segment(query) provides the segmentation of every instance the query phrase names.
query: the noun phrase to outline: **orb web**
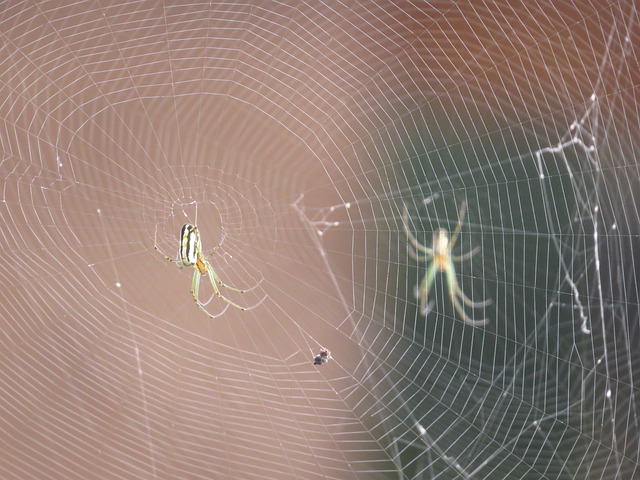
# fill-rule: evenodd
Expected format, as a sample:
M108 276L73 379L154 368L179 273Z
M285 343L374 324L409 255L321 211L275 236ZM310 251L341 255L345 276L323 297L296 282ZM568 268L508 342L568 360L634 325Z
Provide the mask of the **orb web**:
M0 475L4 478L401 478L631 478L638 474L638 297L635 254L638 246L638 16L633 2L545 2L538 5L369 2L355 4L197 1L184 4L117 2L62 6L57 2L7 2L1 7L0 50L1 244L0 343ZM227 295L249 310L229 309L202 277L201 295L212 320L194 304L190 289L193 272L166 261L154 247L177 256L180 227L196 224L213 267L223 282L250 291ZM439 231L445 232L454 271L434 254Z

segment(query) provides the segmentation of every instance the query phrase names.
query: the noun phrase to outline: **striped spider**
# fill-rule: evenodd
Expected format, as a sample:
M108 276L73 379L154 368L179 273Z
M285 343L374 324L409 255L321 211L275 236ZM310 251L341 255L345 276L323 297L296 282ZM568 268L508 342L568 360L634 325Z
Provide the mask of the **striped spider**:
M462 227L467 208L466 201L463 201L460 207L457 225L451 236L446 229L441 228L434 231L432 247L427 247L419 242L409 227L408 210L405 203L403 213L403 226L405 234L410 242L409 255L420 262L427 263L427 270L417 289L417 296L419 300L420 311L422 315L426 315L428 311L427 301L430 290L437 273L445 273L449 296L453 306L464 322L474 327L484 325L489 321L485 319L474 319L465 312L463 305L471 309L484 307L491 304L491 300L475 302L466 296L461 289L457 280L454 262L460 262L471 258L481 250L479 246L462 255L452 255L452 251L455 246L457 239Z
M161 250L157 244L157 227L155 235L154 248L163 255L166 260L176 264L181 268L192 267L194 268L191 287L191 293L195 302L201 310L211 317L214 318L205 308L207 304L203 304L199 299L199 292L201 276L207 274L212 285L214 291L217 296L229 305L240 310L247 310L247 307L242 306L230 300L220 292L219 285L229 290L241 293L248 291L236 288L222 282L210 263L209 260L210 255L205 256L202 252L202 246L198 230L196 226L190 224L186 224L181 228L180 239L180 246L177 259L172 259Z

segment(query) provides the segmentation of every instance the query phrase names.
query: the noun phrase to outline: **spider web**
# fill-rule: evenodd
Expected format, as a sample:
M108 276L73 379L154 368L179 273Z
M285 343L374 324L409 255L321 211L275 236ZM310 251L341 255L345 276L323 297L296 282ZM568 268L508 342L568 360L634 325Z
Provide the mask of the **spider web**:
M423 2L191 2L24 2L3 2L0 9L1 245L5 260L0 267L0 476L7 479L168 478L379 479L458 478L632 478L639 475L638 378L640 374L637 271L639 171L638 46L640 31L635 2L544 2L539 4ZM406 204L417 240L430 248L436 229L455 230L462 201L468 206L453 256L479 248L479 253L454 265L461 290L475 302L490 301L484 308L464 307L469 317L489 320L482 328L465 324L451 302L444 275L437 275L423 316L415 294L429 264L413 257L401 222ZM203 276L200 294L215 320L200 312L189 294L192 272L166 262L153 245L173 256L184 223L196 223L216 274L232 286L258 289L228 297L253 309L225 308ZM331 360L317 367L313 360L322 347L331 350Z

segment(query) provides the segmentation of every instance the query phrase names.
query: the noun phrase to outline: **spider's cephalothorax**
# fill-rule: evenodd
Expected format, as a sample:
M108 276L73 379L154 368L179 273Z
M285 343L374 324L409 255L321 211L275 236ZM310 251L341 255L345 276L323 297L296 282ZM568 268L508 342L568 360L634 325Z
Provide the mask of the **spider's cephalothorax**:
M462 255L456 256L451 254L463 224L463 220L466 213L466 202L463 201L459 211L458 223L452 235L445 229L439 229L434 232L433 239L433 244L431 248L424 245L419 242L409 227L408 210L405 204L403 214L403 229L412 247L408 252L412 257L421 262L427 263L427 270L417 289L421 314L426 314L428 310L427 302L430 289L437 273L441 272L445 274L450 298L455 309L465 323L474 326L480 326L487 323L487 319L476 320L468 316L463 308L463 304L470 308L477 308L484 307L490 304L492 300L486 300L479 302L475 302L468 298L462 291L457 280L454 261L459 262L470 258L481 250L479 246Z
M444 229L438 229L433 236L433 249L434 253L433 258L434 264L440 272L445 271L447 266L447 259L450 255L450 241L448 231Z

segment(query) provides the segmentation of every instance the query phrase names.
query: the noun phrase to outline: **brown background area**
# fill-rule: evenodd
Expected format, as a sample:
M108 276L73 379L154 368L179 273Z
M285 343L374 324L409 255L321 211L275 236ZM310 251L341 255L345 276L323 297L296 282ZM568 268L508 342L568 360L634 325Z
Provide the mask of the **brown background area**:
M510 5L402 2L216 2L92 2L19 1L0 5L1 246L5 260L0 267L0 479L228 478L319 479L419 478L435 471L450 479L459 472L449 447L474 454L463 467L482 477L496 471L524 479L531 471L561 479L587 472L588 447L571 447L571 469L557 461L555 451L525 455L509 449L520 444L498 427L484 439L477 434L478 410L467 411L469 397L489 411L500 402L501 371L480 394L473 348L479 332L433 340L432 348L411 336L423 328L403 299L417 281L398 274L407 265L398 214L402 196L411 197L418 175L412 166L432 127L451 143L497 131L508 144L506 125L534 133L541 146L553 141L585 105L593 88L607 96L637 90L637 76L612 61L613 71L598 69L609 45L622 46L622 25L632 24L630 55L637 49L638 29L623 1L604 7L558 2L514 10ZM173 256L182 224L198 222L205 250L221 246L212 262L222 278L232 285L259 288L231 299L253 307L244 313L230 308L213 321L195 307L189 293L191 273L169 264L153 249L156 232L159 246ZM437 188L459 195L478 186L486 165L465 158L435 174ZM516 437L524 443L531 431L526 422L546 416L523 392ZM318 369L311 360L323 345L333 351L333 360ZM627 122L620 149L630 151L633 138ZM429 424L434 444L424 443L420 425ZM632 472L638 461L626 457L618 471ZM416 122L424 108L432 113L428 128ZM511 332L491 330L491 341L502 342ZM458 185L439 180L463 170ZM492 159L489 173L504 173L503 165ZM509 160L514 153L506 146L494 155ZM214 298L208 308L215 315L224 304ZM324 236L317 235L321 219L330 222ZM515 346L530 346L525 335L516 337ZM507 318L492 311L494 327ZM628 454L637 439L618 447ZM468 215L479 225L479 206ZM623 382L637 398L630 376ZM629 76L629 84L607 84ZM513 182L496 176L489 183ZM538 462L556 464L547 471ZM485 191L485 208L493 201ZM514 273L506 281L520 284Z

